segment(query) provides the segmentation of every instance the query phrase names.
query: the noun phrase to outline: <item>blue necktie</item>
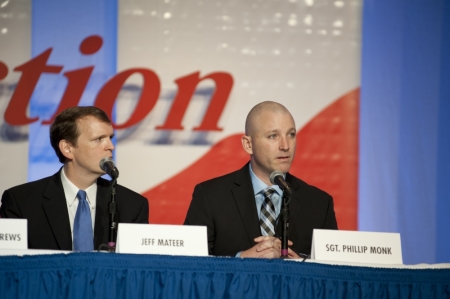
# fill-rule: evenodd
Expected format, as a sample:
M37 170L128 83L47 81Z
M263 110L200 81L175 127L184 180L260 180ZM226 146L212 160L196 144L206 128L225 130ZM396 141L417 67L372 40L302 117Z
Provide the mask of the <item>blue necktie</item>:
M89 204L86 200L86 192L80 189L77 194L79 201L77 210L74 222L73 241L74 245L74 251L83 251L81 252L93 251L93 238L92 221Z

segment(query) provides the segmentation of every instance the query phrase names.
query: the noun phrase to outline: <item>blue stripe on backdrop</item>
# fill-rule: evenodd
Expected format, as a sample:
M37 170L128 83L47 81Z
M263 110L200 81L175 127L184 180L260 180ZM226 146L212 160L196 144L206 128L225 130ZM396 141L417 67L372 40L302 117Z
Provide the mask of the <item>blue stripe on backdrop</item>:
M418 0L382 1L367 0L364 4L363 17L362 78L361 89L360 136L359 229L369 231L389 231L401 233L404 260L406 264L426 262L450 262L450 251L442 248L450 248L444 235L450 232L450 223L441 208L448 210L450 196L445 187L450 167L448 152L449 100L448 80L450 68L441 64L446 60L450 49L448 28L448 9L444 10L445 0L423 1Z
M118 5L117 0L81 0L77 1L43 0L32 2L32 58L50 48L54 48L46 64L53 65L59 65L63 67L62 71L58 74L43 74L40 79L30 102L30 116L39 116L39 121L32 124L29 129L29 158L28 181L35 180L52 174L62 167L49 143L49 126L40 123L48 119L54 114L58 107L67 85L67 80L63 73L90 66L94 66L93 72L78 105L92 105L99 90L108 78L115 74L117 57L117 33ZM91 55L81 55L79 48L81 43L87 36L98 35L103 38L103 46L99 51Z
M437 219L436 223L437 229L437 240L436 257L437 261L450 261L450 168L450 75L450 1L444 1L444 10L441 53L441 68L439 104L439 127L438 136L439 140L438 153L438 162L437 195L438 200L437 205Z
M398 117L400 106L398 101L393 100L399 98L400 90L401 60L401 48L396 46L397 41L402 39L401 34L402 5L397 1L365 1L363 10L362 49L361 99L360 106L360 132L359 183L358 226L359 230L378 231L398 231L396 219L398 208L396 197L398 185L398 169L397 160L399 130ZM385 13L383 21L379 21L381 10ZM397 34L384 34L390 31Z

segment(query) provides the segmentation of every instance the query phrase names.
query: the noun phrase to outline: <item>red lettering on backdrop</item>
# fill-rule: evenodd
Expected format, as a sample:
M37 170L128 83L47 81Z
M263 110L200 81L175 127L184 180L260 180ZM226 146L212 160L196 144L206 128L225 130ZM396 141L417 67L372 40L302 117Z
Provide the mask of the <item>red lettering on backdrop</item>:
M216 82L216 88L204 117L202 123L197 127L192 128L195 131L222 131L222 129L217 126L220 117L227 101L232 88L233 83L233 79L231 75L227 73L221 72L217 72L209 75L198 80L211 79Z
M223 72L215 72L200 78L200 72L196 72L174 80L178 86L178 91L175 97L171 108L164 124L155 128L162 130L183 130L181 123L190 101L199 83L209 78L215 82L216 87L202 121L199 126L193 128L194 131L219 131L223 129L218 127L218 122L227 101L233 85L233 79L230 74ZM151 70L142 68L135 68L118 73L113 77L102 87L97 96L94 105L102 109L112 118L112 113L115 102L120 91L126 80L133 74L139 74L143 76L144 82L142 91L135 108L128 120L122 124L113 124L115 129L122 129L135 125L144 119L151 111L157 102L160 91L160 81L156 73ZM13 69L22 73L16 88L6 109L4 119L9 125L25 125L37 121L40 117L28 117L26 112L33 92L41 75L45 73L59 74L64 67L60 65L47 65L48 60L52 52L52 47L45 51L29 61ZM68 83L58 107L52 117L42 122L42 124L51 124L56 116L66 108L77 106L86 87L95 66L90 66L63 73L68 80ZM97 34L86 38L81 42L79 50L82 55L91 55L97 52L102 47L103 41ZM0 80L6 78L9 68L0 60Z
M113 127L116 129L123 129L134 125L142 121L153 108L158 99L160 91L160 81L157 75L152 70L141 68L136 68L123 71L119 73L108 81L102 88L98 94L94 105L99 108L105 111L112 120L112 113L115 101L125 81L133 74L138 73L142 75L144 80L142 92L141 93L137 104L134 111L128 120L124 123L119 125L113 123Z
M20 78L15 91L11 98L4 117L6 122L11 125L25 125L37 121L40 117L29 118L26 113L27 108L32 94L39 79L42 73L59 73L63 67L59 65L47 65L48 59L52 51L52 47L41 54L27 62L15 68L14 71L19 71L23 73Z
M8 68L1 60L0 63L0 80L4 79L4 77L5 79L8 73Z
M51 124L56 116L64 110L71 107L77 106L79 102L87 84L94 67L87 67L82 69L66 72L65 71L64 75L68 80L68 84L65 90L64 94L57 110L50 119L43 121L42 124Z
M204 77L200 78L200 72L195 72L195 73L179 78L175 80L178 86L178 92L173 102L172 106L164 124L156 127L156 129L163 130L183 130L183 126L181 125L182 119L185 114L188 105L194 93L197 86L202 80L209 79L215 80L216 88L214 93L211 97L210 103L200 126L193 128L194 131L221 131L217 124L230 94L233 83L233 79L230 74L223 72L218 72L210 74Z
M96 53L101 48L103 43L103 39L99 36L97 35L93 35L85 38L80 45L79 50L82 53L86 55L90 55Z
M51 124L56 116L61 112L67 108L77 106L85 89L94 68L93 66L63 73L68 80L68 84L65 90L64 94L62 98L59 106L57 110L50 119L43 121L42 124ZM98 35L94 35L86 38L80 43L79 52L85 55L91 55L99 51L102 46L103 42L102 38Z

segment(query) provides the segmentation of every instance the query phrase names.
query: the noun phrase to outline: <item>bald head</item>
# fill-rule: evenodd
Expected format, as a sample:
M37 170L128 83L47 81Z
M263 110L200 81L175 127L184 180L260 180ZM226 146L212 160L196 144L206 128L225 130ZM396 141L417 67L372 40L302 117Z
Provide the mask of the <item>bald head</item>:
M241 138L242 145L244 149L250 156L250 163L253 173L266 184L270 186L270 174L274 171L288 172L295 155L296 143L296 131L294 119L287 109L282 105L275 102L267 101L259 104L252 108L247 117L246 122L245 134Z
M270 101L266 101L258 104L252 108L247 116L245 126L245 134L248 136L252 136L257 128L258 128L262 117L265 113L278 113L285 114L292 118L290 113L285 106L275 102Z

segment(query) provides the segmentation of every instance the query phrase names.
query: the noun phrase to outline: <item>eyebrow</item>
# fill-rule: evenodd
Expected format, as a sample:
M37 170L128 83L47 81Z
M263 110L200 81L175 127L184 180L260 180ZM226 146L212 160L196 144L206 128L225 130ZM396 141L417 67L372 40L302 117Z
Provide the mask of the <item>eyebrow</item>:
M115 134L107 135L109 134L102 134L104 135L100 135L95 137L94 136L92 140L96 140L96 139L108 137L112 138L115 137Z
M267 131L266 134L277 133L281 132L279 131L281 130L275 129L273 130ZM288 133L293 131L296 132L296 131L295 127L293 127L287 130Z

